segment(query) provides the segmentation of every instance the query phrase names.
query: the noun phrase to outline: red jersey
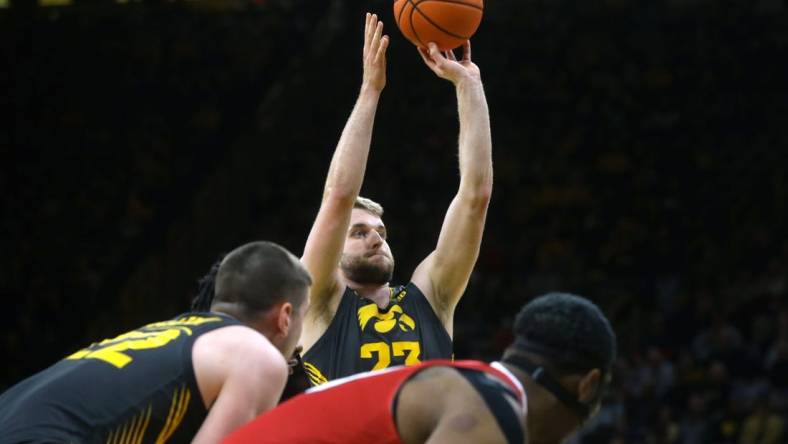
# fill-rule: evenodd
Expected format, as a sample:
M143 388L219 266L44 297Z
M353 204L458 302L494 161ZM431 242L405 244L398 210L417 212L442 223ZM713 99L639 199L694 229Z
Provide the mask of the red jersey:
M370 373L364 373L335 380L313 388L291 399L240 428L225 439L224 444L249 444L253 443L282 444L401 444L392 409L396 395L403 384L416 373L429 367L442 366L477 370L491 375L509 387L517 396L524 414L527 402L522 385L508 370L498 363L489 364L478 361L461 361L433 360L416 366L391 368Z

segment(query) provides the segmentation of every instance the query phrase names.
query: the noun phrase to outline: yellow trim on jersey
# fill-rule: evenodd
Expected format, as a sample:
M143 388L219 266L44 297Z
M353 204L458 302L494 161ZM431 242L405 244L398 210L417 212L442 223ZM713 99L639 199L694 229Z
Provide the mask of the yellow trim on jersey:
M189 316L172 320L157 322L145 325L142 329L150 329L165 328L183 326L198 326L203 324L222 321L221 317L214 316L210 317L196 316Z
M149 406L146 411L142 413L137 417L135 419L136 424L132 428L131 434L129 438L129 444L141 444L150 418L151 411L151 407Z
M122 431L120 435L119 442L121 444L126 444L127 442L127 438L129 430L129 423L127 422L122 426Z
M141 443L143 439L149 425L151 414L151 407L149 406L146 416L145 422L144 424L142 433L140 437L140 443Z
M163 444L172 436L179 426L188 408L191 396L190 390L184 386L178 389L174 393L170 408L165 425L156 439L156 444Z
M312 364L308 362L304 361L303 364L305 372L313 386L321 385L329 381L322 373L319 369Z
M106 442L108 444L141 444L143 440L144 435L147 430L150 420L152 408L149 405L146 410L131 418L131 420L117 427L109 433Z
M393 296L393 288L390 288L392 296L392 298L396 300L397 302L401 302L403 298L407 295L407 291L403 286L403 289L395 296Z

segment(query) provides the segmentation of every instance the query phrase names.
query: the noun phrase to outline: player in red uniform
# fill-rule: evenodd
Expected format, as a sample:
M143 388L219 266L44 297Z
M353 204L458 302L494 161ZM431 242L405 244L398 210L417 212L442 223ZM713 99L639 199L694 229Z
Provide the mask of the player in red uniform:
M513 443L550 444L561 442L597 411L604 391L610 382L610 372L616 353L615 335L606 317L593 303L581 297L560 293L550 293L534 300L523 307L515 322L515 341L505 352L501 361L488 364L476 361L429 361L414 367L402 367L347 377L316 387L268 412L230 435L223 443L341 444L484 443Z

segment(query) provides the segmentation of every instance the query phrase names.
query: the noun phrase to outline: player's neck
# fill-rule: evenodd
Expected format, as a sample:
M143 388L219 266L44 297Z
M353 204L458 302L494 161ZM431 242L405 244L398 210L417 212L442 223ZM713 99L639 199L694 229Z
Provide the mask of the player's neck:
M376 303L379 307L384 308L388 306L391 296L391 291L388 283L382 284L361 284L350 280L346 280L347 286L356 292L360 296L368 299Z

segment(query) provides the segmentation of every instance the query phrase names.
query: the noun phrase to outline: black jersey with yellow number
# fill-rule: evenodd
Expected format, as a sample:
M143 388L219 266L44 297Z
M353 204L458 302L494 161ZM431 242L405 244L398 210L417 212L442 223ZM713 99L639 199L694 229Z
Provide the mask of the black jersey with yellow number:
M333 319L326 331L304 355L304 367L312 385L318 385L331 380L366 371L381 369L397 365L414 365L428 359L452 359L452 340L424 295L412 282L407 285L390 288L391 299L387 308L381 310L373 301L361 297L350 288L346 288Z
M135 444L143 443L190 442L207 414L195 377L192 361L192 346L199 336L210 331L239 323L230 317L215 313L186 313L168 321L154 323L82 349L16 385L0 396L0 443L38 442Z

